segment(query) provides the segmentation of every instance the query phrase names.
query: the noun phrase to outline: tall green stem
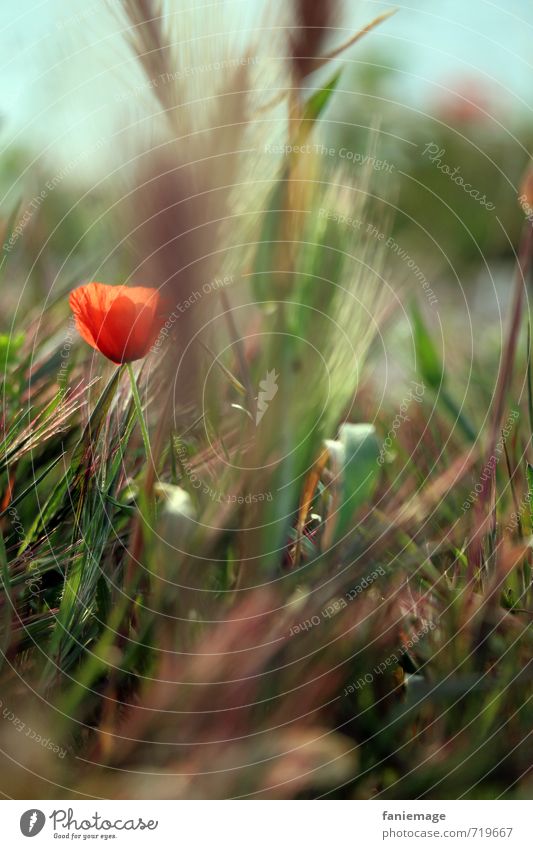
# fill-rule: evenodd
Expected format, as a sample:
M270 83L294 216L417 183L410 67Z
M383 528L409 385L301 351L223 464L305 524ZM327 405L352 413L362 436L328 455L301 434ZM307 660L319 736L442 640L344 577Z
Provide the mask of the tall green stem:
M132 363L127 363L127 367L130 379L133 398L136 412L142 435L147 459L151 460L151 449L148 431L145 419L143 414L142 407Z

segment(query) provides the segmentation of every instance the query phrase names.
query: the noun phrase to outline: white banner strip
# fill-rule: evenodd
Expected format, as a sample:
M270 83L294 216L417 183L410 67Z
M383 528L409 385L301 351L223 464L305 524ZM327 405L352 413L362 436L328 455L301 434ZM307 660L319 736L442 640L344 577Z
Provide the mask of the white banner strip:
M2 830L0 847L32 846L36 848L61 845L67 841L89 845L181 847L230 847L236 849L280 849L300 846L309 849L335 846L350 847L427 847L431 846L480 847L526 847L531 845L531 801L521 801L265 801L87 801L3 801L1 809Z

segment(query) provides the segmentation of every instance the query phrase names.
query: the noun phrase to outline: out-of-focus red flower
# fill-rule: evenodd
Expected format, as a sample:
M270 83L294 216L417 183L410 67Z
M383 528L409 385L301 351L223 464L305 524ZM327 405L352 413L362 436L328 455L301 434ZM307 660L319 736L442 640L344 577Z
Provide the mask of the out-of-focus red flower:
M437 101L437 113L439 118L452 125L457 123L464 124L488 121L488 117L496 111L496 105L493 101L490 90L484 82L476 78L469 78L454 82L449 81L449 91Z
M75 317L78 330L83 339L109 359L117 364L127 363L144 357L154 343L165 320L162 300L157 289L142 287L114 286L96 282L91 282L72 291L69 298L69 302Z

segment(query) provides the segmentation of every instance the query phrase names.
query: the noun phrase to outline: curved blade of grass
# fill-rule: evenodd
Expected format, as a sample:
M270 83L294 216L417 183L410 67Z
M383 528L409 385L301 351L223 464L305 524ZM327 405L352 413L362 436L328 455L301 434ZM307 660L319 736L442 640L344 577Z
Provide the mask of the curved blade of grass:
M11 510L22 502L27 495L34 492L37 487L53 468L57 465L64 455L61 454L51 462L41 474L32 481L26 489L13 499L10 502L8 506L0 514L0 520Z
M70 492L70 500L74 501L74 493L78 492L77 511L82 507L83 500L81 496L87 453L96 442L100 434L118 385L122 371L122 367L117 369L102 392L79 441L74 449L70 464L63 477L48 499L26 535L19 548L18 552L20 556L47 528L64 506L66 495Z
M332 488L333 499L331 513L327 520L323 547L328 548L343 537L347 532L355 512L361 506L369 502L376 483L379 469L378 459L379 449L374 426L370 424L355 424L345 423L340 430L340 437L338 441L327 440L326 444L333 465L334 481Z

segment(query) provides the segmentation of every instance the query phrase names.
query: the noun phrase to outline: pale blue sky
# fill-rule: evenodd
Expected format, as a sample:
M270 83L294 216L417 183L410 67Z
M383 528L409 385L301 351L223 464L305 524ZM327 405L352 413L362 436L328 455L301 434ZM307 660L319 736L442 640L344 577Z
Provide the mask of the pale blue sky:
M116 105L118 94L126 83L117 76L100 72L101 40L106 33L105 0L19 0L11 4L4 0L0 28L0 113L5 117L2 146L13 136L33 140L38 148L52 141L56 150L75 149L92 134L94 143ZM499 91L513 113L533 107L531 44L533 40L533 0L409 0L398 3L399 13L370 36L363 50L356 48L351 55L356 59L375 47L381 54L387 52L408 72L397 77L392 94L400 101L424 106L436 94L435 84L445 84L453 77L479 75ZM372 0L348 1L355 27L392 5ZM90 42L99 43L98 49L85 49ZM106 46L107 55L115 53L109 41ZM245 0L248 12L254 4Z

